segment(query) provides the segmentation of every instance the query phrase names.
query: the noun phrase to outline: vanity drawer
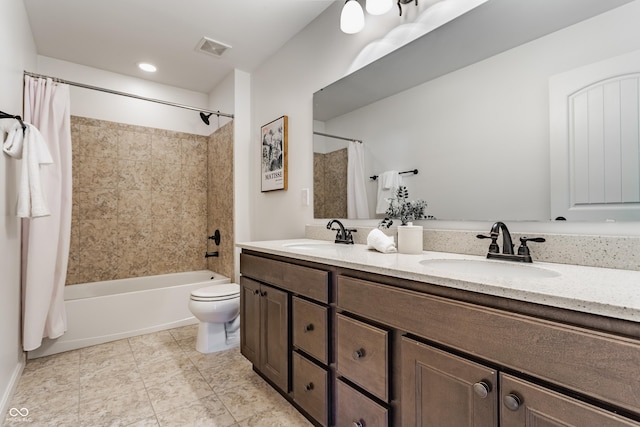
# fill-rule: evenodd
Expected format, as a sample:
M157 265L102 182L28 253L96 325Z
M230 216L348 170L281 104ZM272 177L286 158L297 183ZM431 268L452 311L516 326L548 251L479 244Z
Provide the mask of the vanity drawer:
M305 296L323 303L328 303L329 272L317 269L242 253L241 258L240 273L259 281L277 286L293 293Z
M297 353L293 351L293 398L305 411L323 426L327 426L328 402L328 374L326 370L316 365Z
M336 383L336 418L335 423L336 427L352 427L358 425L369 427L384 427L388 426L388 409L378 404L342 382L338 380Z
M336 333L337 337L337 373L370 392L384 401L388 401L388 373L389 369L388 348L388 332L384 330L337 313Z
M640 365L640 341L552 321L448 299L363 280L338 276L337 303L339 308L407 332L499 365L504 366L618 406L640 414L640 381L629 381L629 373L637 373Z
M328 364L328 311L326 307L307 301L297 297L292 297L293 315L293 345L307 353L324 364Z

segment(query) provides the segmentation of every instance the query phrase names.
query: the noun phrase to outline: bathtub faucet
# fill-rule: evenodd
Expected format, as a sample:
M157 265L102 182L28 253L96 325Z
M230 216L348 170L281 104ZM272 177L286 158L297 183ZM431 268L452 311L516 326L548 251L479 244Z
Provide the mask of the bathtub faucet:
M205 258L213 257L217 257L219 256L219 252L217 251L213 252L206 252L205 254Z

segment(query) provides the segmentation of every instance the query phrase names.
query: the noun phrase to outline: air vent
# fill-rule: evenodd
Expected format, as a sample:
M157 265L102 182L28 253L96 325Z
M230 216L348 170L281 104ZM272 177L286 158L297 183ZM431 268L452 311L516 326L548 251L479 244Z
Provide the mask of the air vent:
M232 47L225 44L208 38L204 36L197 45L195 50L212 56L219 57L228 49Z

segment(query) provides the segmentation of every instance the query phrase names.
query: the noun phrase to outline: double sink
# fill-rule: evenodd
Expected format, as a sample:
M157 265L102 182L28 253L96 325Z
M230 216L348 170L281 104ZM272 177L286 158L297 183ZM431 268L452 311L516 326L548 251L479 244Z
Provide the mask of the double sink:
M464 273L482 277L490 278L498 276L510 279L541 279L559 277L560 273L544 267L507 261L477 259L443 258L435 259L415 259L423 268L425 273L432 274L436 276L446 276L453 274ZM344 245L327 242L301 242L284 244L283 248L311 253L329 250L351 250L359 247L352 245ZM397 254L388 255L384 256L397 256ZM416 255L409 255L415 258Z

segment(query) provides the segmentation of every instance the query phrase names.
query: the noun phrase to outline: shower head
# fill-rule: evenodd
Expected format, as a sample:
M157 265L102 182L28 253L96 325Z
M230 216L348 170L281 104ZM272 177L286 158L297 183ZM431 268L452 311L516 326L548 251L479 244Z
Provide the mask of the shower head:
M209 118L213 113L205 114L204 112L200 112L200 116L202 120L206 125L210 125Z

